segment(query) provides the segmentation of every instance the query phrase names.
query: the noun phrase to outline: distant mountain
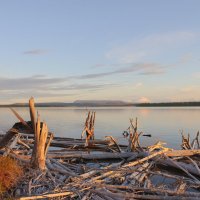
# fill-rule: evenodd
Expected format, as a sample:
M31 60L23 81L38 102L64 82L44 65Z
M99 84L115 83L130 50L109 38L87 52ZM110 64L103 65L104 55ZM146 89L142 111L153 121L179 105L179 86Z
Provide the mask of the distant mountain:
M74 101L74 105L79 106L129 106L133 105L133 104L122 101L114 100L76 100L78 101Z

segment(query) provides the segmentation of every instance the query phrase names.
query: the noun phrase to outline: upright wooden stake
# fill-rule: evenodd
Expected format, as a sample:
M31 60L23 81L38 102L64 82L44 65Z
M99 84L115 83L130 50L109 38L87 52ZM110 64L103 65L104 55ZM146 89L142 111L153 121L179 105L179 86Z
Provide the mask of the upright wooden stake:
M130 127L128 128L129 132L129 144L127 150L128 151L142 151L142 150L141 146L140 148L139 137L142 133L143 132L138 133L138 120L136 117L135 124L136 125L133 125L134 121L133 123L133 119L130 119Z
M48 147L53 137L52 133L49 138L48 137L48 129L46 123L41 123L39 113L37 118L37 122L36 124L35 108L34 104L34 100L32 97L29 101L30 113L32 124L34 132L34 139L35 137L33 152L32 151L31 163L32 167L37 169L44 170L46 169L46 164L45 164ZM48 139L48 141L46 140Z
M85 146L88 146L89 145L88 141L89 143L89 140L92 140L90 139L94 140L94 130L95 116L95 112L90 113L90 112L89 110L88 114L87 118L86 118L84 130L82 132L81 137L82 139L85 133L86 135L86 139Z
M34 136L35 141L34 139L34 145L32 153L31 162L32 166L34 162L35 164L36 154L37 140L36 125L35 106L34 99L32 96L29 101L30 119L31 118L32 125Z

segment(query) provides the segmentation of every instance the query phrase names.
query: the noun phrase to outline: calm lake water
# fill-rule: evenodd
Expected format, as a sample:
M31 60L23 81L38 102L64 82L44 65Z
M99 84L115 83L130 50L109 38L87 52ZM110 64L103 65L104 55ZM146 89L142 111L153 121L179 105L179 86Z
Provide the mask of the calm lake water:
M92 108L90 109L96 111L96 117L95 132L96 138L103 138L108 135L111 135L118 139L121 143L126 143L126 139L124 139L122 135L123 131L127 129L129 125L129 118L134 118L138 117L139 125L139 131L142 131L146 134L151 134L152 138L145 137L141 137L141 141L143 145L147 145L152 144L159 140L167 142L167 146L177 149L180 148L181 139L180 130L184 130L185 133L190 133L193 137L199 129L200 131L200 107L186 108L146 108L124 107L118 107L106 108L102 107L100 108ZM55 133L56 136L72 137L79 138L83 129L87 112L87 108L38 108L42 120L46 121L50 130ZM0 108L0 131L6 132L17 120L16 118L8 108ZM29 108L15 108L18 112L25 120L29 120Z

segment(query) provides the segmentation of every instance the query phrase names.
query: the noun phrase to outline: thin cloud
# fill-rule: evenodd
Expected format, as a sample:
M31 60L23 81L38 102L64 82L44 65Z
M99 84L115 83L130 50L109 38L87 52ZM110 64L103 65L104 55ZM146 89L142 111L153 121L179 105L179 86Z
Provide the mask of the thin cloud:
M7 97L7 99L17 99L18 96L21 96L21 98L27 98L30 96L34 96L38 98L63 98L69 96L75 96L77 94L83 94L92 92L96 92L98 90L102 90L117 86L117 83L100 82L92 83L88 81L91 79L95 79L103 77L107 77L113 75L117 75L133 73L137 74L140 73L144 73L148 71L154 72L154 74L157 73L162 66L156 63L139 63L137 64L125 65L125 67L120 67L117 69L107 72L96 73L90 74L85 74L76 76L58 77L47 77L39 74L29 77L14 78L10 78L0 77L0 90L4 97ZM136 87L140 87L142 83L138 83Z
M155 69L149 69L139 73L139 75L154 75L165 74L166 72L164 68L159 68Z
M155 63L139 63L137 64L131 64L130 66L126 67L122 67L116 70L115 70L108 72L98 73L88 74L79 76L75 76L72 78L79 79L92 79L104 77L113 75L118 74L126 74L131 73L138 72L139 75L151 75L162 74L166 73L165 68L165 67L159 64Z
M113 86L116 86L116 84L72 84L70 85L54 87L49 88L49 90L54 90L63 91L67 90L65 91L72 90L92 90L101 89Z
M99 90L115 86L118 84L110 83L105 83L95 84L87 83L87 80L100 78L109 76L114 75L126 74L133 73L141 75L148 75L159 74L164 73L164 67L158 64L154 63L142 63L138 64L133 64L127 67L121 67L115 70L108 72L97 73L81 75L77 76L65 77L48 77L41 75L37 75L29 77L15 78L6 78L0 77L0 92L7 91L11 91L9 92L14 93L17 91L23 91L27 94L27 91L53 91L57 93L72 91L77 91L86 90L90 91ZM81 79L84 82L80 83Z
M69 78L82 79L90 79L99 78L107 76L114 74L115 74L115 71L112 71L110 72L96 73L88 74L77 76L72 76Z
M14 78L0 78L0 90L11 90L28 89L34 88L36 89L41 88L48 87L54 84L57 84L62 83L67 81L67 78L48 78L44 76L32 76L32 77Z
M106 58L110 60L114 60L121 63L126 63L139 62L150 56L159 54L166 51L166 50L171 52L174 48L175 47L179 48L178 47L189 44L194 41L199 35L199 33L197 33L189 31L178 31L174 32L170 32L151 35L141 38L136 40L130 41L128 43L120 45L119 46L112 49L108 52L105 54Z
M43 49L34 49L32 50L28 50L23 52L23 54L30 55L43 55L48 53L50 51Z
M36 76L20 78L0 78L0 91L3 92L10 94L17 94L19 90L22 93L33 92L44 94L47 92L52 93L50 92L54 92L55 95L62 92L75 91L75 90L79 91L84 90L90 90L107 88L113 86L115 86L115 84L108 83L102 84L79 83L71 83L69 82L67 77L63 78L48 78L44 76L40 75L42 76Z
M26 99L32 96L36 97L37 99L41 99L49 101L53 99L67 99L84 94L88 92L91 92L99 90L107 89L107 88L116 86L116 84L108 83L97 84L87 83L77 83L76 79L76 83L70 82L68 81L68 77L60 78L53 77L53 78L46 77L41 75L37 75L37 76L18 78L0 78L0 91L2 95L1 95L0 99L3 103L6 99L13 99L15 102L22 99Z

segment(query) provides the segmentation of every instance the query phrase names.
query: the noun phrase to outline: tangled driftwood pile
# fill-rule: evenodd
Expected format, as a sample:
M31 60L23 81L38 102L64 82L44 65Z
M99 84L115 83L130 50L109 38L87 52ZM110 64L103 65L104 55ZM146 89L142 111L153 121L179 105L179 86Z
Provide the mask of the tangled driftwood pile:
M14 197L22 200L29 199L80 199L85 200L89 199L100 200L104 199L108 200L131 199L165 199L169 200L174 199L200 199L200 159L199 132L192 142L190 136L186 137L182 134L182 150L175 150L164 147L164 143L160 142L148 147L141 147L139 138L143 133L138 131L137 121L130 120L130 126L126 135L127 139L127 145L121 145L111 136L106 137L105 140L94 139L94 133L95 113L88 113L82 137L86 133L86 139L78 139L55 137L49 132L46 124L40 122L39 114L36 120L33 98L30 102L30 108L31 122L24 121L16 111L12 110L21 123L16 123L13 128L3 135L0 141L0 151L4 156L8 155L20 161L23 165L25 169L24 177L17 187L10 191Z

